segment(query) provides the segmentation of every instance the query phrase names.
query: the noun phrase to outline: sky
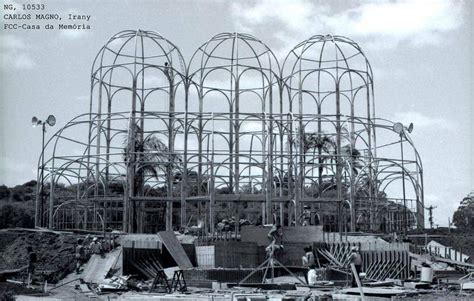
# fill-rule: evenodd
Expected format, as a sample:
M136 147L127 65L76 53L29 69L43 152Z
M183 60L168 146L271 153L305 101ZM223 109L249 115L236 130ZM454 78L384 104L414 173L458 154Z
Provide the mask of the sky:
M471 1L285 1L271 0L249 1L173 1L169 0L153 1L87 1L44 1L46 13L58 13L65 19L69 13L91 15L90 24L91 30L80 31L40 30L6 30L3 25L9 22L3 15L7 12L3 9L0 33L1 76L0 81L0 184L13 186L36 178L37 161L41 150L41 129L31 127L31 116L38 116L41 120L54 113L58 124L46 133L47 137L78 114L89 112L90 73L93 60L102 45L115 33L128 29L140 29L156 31L180 47L186 61L190 59L195 49L219 32L242 32L254 35L267 44L275 53L281 62L288 51L300 42L316 34L330 34L347 36L359 44L368 58L374 72L376 116L407 124L414 122L414 130L411 136L423 160L425 193L425 206L438 206L434 211L435 224L446 225L462 198L474 189L473 137L474 133L473 111L474 85L473 61L474 31L473 25L474 7ZM2 1L12 4L20 11L23 1ZM29 24L44 23L31 20Z

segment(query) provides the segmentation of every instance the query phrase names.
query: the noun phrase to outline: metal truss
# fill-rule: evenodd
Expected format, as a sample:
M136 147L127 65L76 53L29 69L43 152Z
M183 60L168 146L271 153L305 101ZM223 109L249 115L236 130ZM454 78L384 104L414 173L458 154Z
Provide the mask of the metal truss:
M403 125L375 117L375 106L372 69L362 50L354 41L341 36L317 35L299 44L291 50L281 65L269 47L251 35L236 33L223 33L215 36L198 48L187 65L178 47L154 31L122 31L113 36L100 50L93 64L91 78L90 112L77 116L52 136L41 155L45 157L43 185L49 190L48 199L37 202L48 202L47 210L37 213L37 225L66 229L121 229L128 232L155 232L161 229L177 229L199 224L206 233L214 233L216 225L223 219L232 220L238 233L239 220L244 218L253 223L276 223L299 226L302 214L308 213L310 222L322 224L328 231L402 231L424 225L422 164L408 131Z

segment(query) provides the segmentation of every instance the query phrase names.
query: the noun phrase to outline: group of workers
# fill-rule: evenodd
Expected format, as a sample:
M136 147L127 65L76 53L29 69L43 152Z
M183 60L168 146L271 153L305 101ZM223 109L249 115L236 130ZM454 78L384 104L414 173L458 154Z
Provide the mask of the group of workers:
M231 231L235 231L236 225L237 225L239 229L243 226L250 225L252 224L249 220L244 218L238 219L234 216L229 217L231 218L224 218L217 223L216 226L216 231L221 234L224 233Z
M304 266L308 267L307 279L308 285L316 285L319 278L317 274L316 267L315 257L313 251L311 247L304 247L305 255L302 257L303 265ZM362 257L359 252L358 247L354 246L351 249L351 253L349 259L350 264L354 264L357 276L362 272ZM352 287L357 287L357 283L356 279L354 275L352 275L352 279L351 284Z
M303 264L308 267L307 279L308 285L316 285L320 277L317 275L316 266L314 259L314 255L311 249L308 246L308 251L303 258ZM361 273L362 267L362 258L356 246L351 249L350 262L354 264L358 275ZM357 283L356 279L353 274L351 285L353 287L357 287Z
M76 263L76 267L75 270L78 275L80 273L80 269L84 263L86 263L92 254L96 254L104 257L106 252L113 250L116 246L115 238L111 238L110 240L102 239L88 235L83 239L77 239L77 243L74 250L74 255ZM27 279L27 287L31 287L31 285L38 260L36 252L34 252L33 248L30 244L26 249L27 253L27 270L28 274Z
M88 260L91 255L96 254L102 256L100 257L105 257L105 253L110 251L114 249L116 244L115 240L112 236L110 240L102 239L99 240L96 236L92 237L88 234L85 239L78 239L75 249L76 269L76 273L78 274L80 273L80 269L84 263Z
M234 231L237 223L239 228L243 226L248 225L254 224L257 225L261 225L261 221L256 223L252 223L250 220L243 218L237 221L236 216L232 216L229 218L224 218L216 223L216 229L219 234L220 233L231 231ZM320 225L320 219L318 210L312 212L310 206L305 205L301 214L299 217L299 221L294 221L291 223L294 225L298 222L301 226ZM313 216L313 221L311 220Z
M272 226L271 230L268 232L267 236L270 242L268 246L266 247L267 257L275 256L274 255L275 252L284 249L283 242L283 228L278 224ZM307 281L309 285L315 285L319 279L316 269L316 259L312 246L308 246L304 248L305 255L302 258L302 265L308 268ZM362 270L362 257L359 251L358 247L354 246L351 249L351 253L349 258L351 264L355 265L356 274L359 275ZM355 277L353 274L351 286L353 287L357 287L357 282Z

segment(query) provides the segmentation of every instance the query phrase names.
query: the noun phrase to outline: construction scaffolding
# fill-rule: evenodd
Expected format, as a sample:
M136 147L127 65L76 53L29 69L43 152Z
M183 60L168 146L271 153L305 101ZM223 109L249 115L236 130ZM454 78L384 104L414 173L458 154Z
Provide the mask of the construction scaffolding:
M91 77L90 112L78 116L67 123L49 139L39 159L38 182L47 193L38 193L37 202L46 210L37 210L36 225L59 229L119 229L127 232L152 233L166 229L198 228L203 233L215 233L217 224L226 219L233 225L237 236L241 220L254 224L281 224L287 226L322 225L326 231L345 232L365 231L378 232L402 232L414 227L424 227L422 162L409 134L414 127L375 117L375 106L372 69L361 48L349 38L330 35L316 35L293 47L281 65L269 47L253 36L239 33L223 33L215 36L198 48L187 65L178 47L155 31L122 31L112 37L100 50L93 64Z

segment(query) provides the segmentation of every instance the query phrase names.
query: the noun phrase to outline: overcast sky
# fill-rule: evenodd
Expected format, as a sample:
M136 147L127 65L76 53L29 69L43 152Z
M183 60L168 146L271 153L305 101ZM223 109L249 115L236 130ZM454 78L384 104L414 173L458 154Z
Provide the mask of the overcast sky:
M188 62L195 49L215 34L235 31L253 34L265 42L276 54L280 60L293 46L315 34L345 35L359 43L368 58L374 71L376 116L415 125L412 136L423 159L425 192L425 205L435 205L435 223L445 225L463 197L474 189L473 136L474 131L472 102L474 85L473 62L474 33L472 20L474 16L472 1L237 1L44 1L47 13L59 13L65 18L69 12L90 15L92 31L62 32L57 30L11 31L3 29L5 21L2 16L0 52L2 60L0 114L1 121L0 144L0 184L17 185L36 178L36 166L41 147L41 130L30 126L31 117L35 115L42 119L53 113L57 118L56 130L77 115L88 112L88 103L91 65L97 52L110 36L125 29L156 30L179 47ZM9 2L20 8L22 1Z

